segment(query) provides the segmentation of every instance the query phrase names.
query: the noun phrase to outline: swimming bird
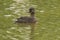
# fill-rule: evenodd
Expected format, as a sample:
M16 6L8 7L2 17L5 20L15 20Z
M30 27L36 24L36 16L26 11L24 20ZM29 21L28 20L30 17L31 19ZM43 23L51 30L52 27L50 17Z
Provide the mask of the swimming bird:
M16 23L36 23L35 14L35 9L32 7L30 8L29 9L30 16L23 16L19 18L18 17Z

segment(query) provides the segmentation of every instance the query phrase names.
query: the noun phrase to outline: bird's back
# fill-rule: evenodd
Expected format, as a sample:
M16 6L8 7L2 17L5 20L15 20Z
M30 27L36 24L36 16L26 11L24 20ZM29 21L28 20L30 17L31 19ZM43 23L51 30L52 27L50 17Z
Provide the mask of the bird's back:
M17 22L22 23L31 23L36 22L35 18L29 17L21 17L17 19Z

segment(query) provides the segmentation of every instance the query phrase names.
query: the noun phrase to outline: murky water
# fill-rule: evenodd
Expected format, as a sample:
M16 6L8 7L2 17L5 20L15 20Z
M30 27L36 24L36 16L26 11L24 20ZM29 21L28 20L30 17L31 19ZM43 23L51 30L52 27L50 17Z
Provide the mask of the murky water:
M60 40L60 1L58 0L44 0L46 1L42 0L3 0L5 1L1 0L0 1L0 40ZM16 18L23 16L29 16L28 10L30 7L34 7L36 11L36 12L35 16L37 20L37 24L15 24Z

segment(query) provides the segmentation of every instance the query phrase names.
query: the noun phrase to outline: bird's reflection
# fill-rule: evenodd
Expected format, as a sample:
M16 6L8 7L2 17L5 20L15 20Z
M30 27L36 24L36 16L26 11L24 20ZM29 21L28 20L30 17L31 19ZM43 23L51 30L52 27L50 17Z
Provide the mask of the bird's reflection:
M37 24L35 23L17 23L15 24L22 28L26 28L24 27L28 28L29 26L30 30L30 35L29 33L30 37L29 35L30 38L28 39L33 40L34 38L35 33L34 35L35 31L34 33L35 29L35 28Z

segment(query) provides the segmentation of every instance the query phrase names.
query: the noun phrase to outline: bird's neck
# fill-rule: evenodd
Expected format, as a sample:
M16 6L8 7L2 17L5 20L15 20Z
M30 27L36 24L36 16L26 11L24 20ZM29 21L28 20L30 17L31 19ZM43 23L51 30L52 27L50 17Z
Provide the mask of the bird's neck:
M35 13L31 13L30 16L34 18L35 17Z

